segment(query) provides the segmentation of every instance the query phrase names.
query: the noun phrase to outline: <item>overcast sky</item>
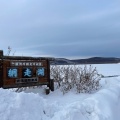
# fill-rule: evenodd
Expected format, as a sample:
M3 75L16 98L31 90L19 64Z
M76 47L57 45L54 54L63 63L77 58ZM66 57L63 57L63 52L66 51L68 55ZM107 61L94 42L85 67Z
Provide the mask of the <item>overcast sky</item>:
M0 49L4 50L4 55L8 54L7 53L8 46L12 47L11 56L15 51L15 55L42 56L63 57L72 59L77 58L95 57L93 56L102 57L120 57L120 0L0 0Z

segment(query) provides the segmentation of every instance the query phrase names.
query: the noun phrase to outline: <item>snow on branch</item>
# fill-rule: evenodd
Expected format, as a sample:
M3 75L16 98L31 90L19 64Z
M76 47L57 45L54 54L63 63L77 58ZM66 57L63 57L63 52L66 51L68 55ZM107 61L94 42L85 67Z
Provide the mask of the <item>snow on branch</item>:
M78 93L89 93L96 90L100 88L99 82L101 78L101 77L98 73L95 67L94 69L90 64L90 66L86 66L86 64L84 67L76 66L78 65L70 66L71 65L66 66L52 65L51 68L51 78L54 79L57 88L60 88L63 93L64 94L74 88L77 92Z

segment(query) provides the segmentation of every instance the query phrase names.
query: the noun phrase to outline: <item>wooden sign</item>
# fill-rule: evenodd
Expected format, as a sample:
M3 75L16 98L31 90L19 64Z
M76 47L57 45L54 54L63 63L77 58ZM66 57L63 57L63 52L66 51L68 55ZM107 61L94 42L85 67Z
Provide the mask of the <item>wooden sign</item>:
M54 59L53 58L37 57L30 57L12 56L3 56L3 52L0 52L1 53L0 62L0 72L1 78L0 87L6 88L10 88L25 87L31 86L46 85L52 90L54 89L51 84L52 84L50 78L50 61Z

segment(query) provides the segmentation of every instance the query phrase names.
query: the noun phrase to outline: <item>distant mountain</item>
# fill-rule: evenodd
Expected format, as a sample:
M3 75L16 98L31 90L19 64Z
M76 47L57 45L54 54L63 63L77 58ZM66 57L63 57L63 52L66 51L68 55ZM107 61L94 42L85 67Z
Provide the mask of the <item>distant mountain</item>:
M65 58L55 58L55 60L51 62L51 64L62 65L66 65L73 64L75 63L70 60Z
M91 57L93 58L83 59L77 59L71 60L64 58L55 58L55 60L50 63L52 64L56 65L54 64L59 65L66 65L81 64L103 64L116 63L120 63L120 58L108 57L109 58L103 57Z
M83 59L71 60L71 61L76 63L77 64L102 64L115 63L119 63L120 62L120 58L115 58L111 57L107 58L103 57L91 57L93 58Z

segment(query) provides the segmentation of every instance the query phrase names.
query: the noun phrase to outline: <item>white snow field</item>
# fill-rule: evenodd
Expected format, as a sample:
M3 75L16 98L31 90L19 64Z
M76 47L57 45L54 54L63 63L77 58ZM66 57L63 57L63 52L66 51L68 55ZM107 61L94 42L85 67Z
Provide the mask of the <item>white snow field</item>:
M27 89L22 92L16 93L18 92L14 92L14 89L10 89L8 90L0 88L0 120L120 120L120 77L111 77L109 78L105 78L100 81L102 88L94 93L90 94L79 94L77 93L73 90L63 95L61 91L57 89L53 92L50 92L50 94L46 96L44 90L45 86L43 86L39 88L35 88ZM120 75L120 64L103 64L101 65L92 65L97 67L98 72L104 75Z

